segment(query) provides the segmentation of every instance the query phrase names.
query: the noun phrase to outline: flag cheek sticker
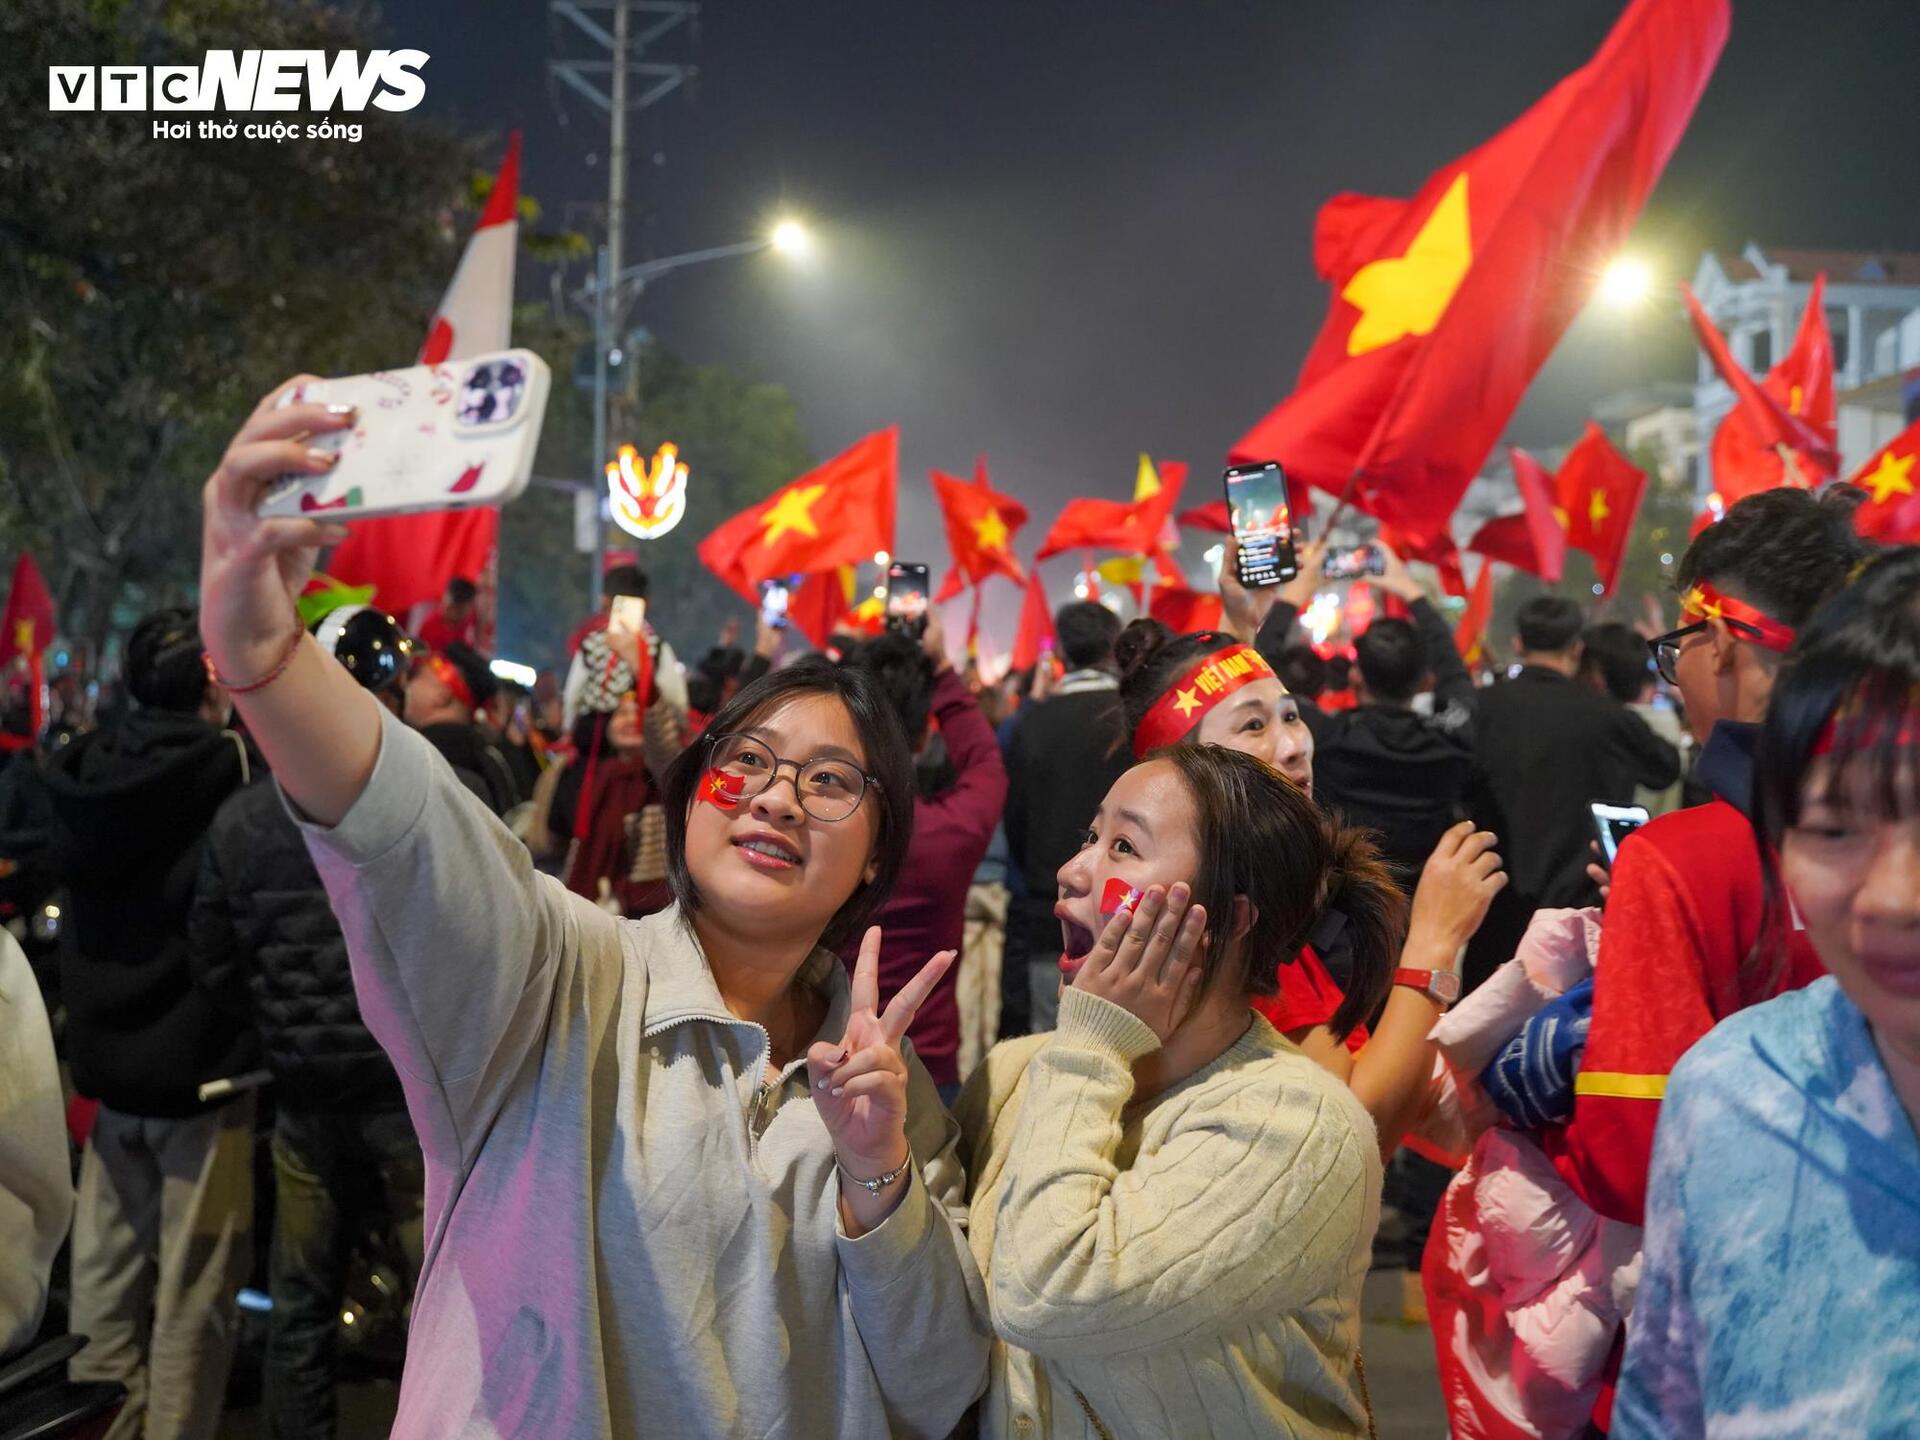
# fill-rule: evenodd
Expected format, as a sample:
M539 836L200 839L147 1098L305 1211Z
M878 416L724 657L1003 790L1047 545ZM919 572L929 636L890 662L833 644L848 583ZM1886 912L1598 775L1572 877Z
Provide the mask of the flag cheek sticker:
M1116 877L1109 879L1104 890L1100 910L1102 917L1111 916L1124 906L1130 909L1136 908L1144 893L1141 889L1129 885L1125 880Z
M696 798L730 813L739 807L746 780L744 776L730 775L721 770L709 768L703 775Z

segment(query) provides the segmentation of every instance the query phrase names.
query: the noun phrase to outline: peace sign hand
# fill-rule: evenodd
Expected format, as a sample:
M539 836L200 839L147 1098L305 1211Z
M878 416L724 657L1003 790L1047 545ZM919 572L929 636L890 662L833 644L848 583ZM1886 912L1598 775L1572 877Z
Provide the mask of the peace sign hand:
M1135 909L1124 906L1111 917L1072 982L1074 988L1105 998L1141 1019L1164 1044L1192 1008L1201 977L1199 950L1208 917L1203 906L1191 903L1191 889L1183 882L1167 890L1157 885L1149 887Z
M851 1013L840 1046L817 1041L808 1051L807 1062L812 1096L843 1167L857 1179L873 1178L899 1168L907 1159L908 1068L899 1044L920 1007L957 956L953 950L938 952L880 1013L879 1008L879 956L882 933L877 925L867 931L860 948L851 986Z

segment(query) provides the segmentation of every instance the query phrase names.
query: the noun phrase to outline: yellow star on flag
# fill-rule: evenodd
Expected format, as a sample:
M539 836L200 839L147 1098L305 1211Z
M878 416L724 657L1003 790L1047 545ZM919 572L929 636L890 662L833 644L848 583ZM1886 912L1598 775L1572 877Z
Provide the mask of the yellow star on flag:
M1163 487L1149 454L1142 453L1139 462L1133 499L1135 503L1152 498L1161 493Z
M1178 711L1183 719L1190 718L1193 712L1201 706L1195 688L1187 688L1177 692L1174 708Z
M1357 356L1388 345L1410 335L1427 335L1436 327L1472 263L1467 173L1459 173L1414 237L1404 256L1374 260L1354 273L1340 297L1363 312L1348 336L1347 355Z
M811 538L818 538L819 532L810 512L812 505L826 492L826 484L818 484L787 491L762 518L763 530L762 544L771 547L776 540L789 531Z
M1005 550L1009 531L997 509L989 508L984 515L972 523L978 545L982 550Z
M1916 493L1912 474L1918 455L1912 454L1896 456L1890 452L1882 455L1876 469L1857 483L1869 490L1875 503L1884 506L1893 495L1910 495Z
M1588 512L1591 527L1597 530L1610 514L1605 492L1596 488L1590 493Z

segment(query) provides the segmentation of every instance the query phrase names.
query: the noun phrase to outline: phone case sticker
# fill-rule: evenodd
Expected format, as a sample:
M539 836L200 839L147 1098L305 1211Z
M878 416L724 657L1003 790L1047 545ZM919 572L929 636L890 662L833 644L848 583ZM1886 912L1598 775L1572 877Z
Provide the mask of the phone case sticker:
M485 461L467 467L453 483L448 493L453 494L462 494L471 491L479 481Z

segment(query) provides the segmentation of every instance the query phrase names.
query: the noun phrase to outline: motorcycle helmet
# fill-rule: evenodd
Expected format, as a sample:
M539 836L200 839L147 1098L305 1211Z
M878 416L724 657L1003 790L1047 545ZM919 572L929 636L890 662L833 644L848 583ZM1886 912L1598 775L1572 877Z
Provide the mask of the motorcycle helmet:
M362 687L377 694L405 681L410 672L415 645L393 616L373 606L347 606L330 612L315 624L314 633L321 646L333 654Z

